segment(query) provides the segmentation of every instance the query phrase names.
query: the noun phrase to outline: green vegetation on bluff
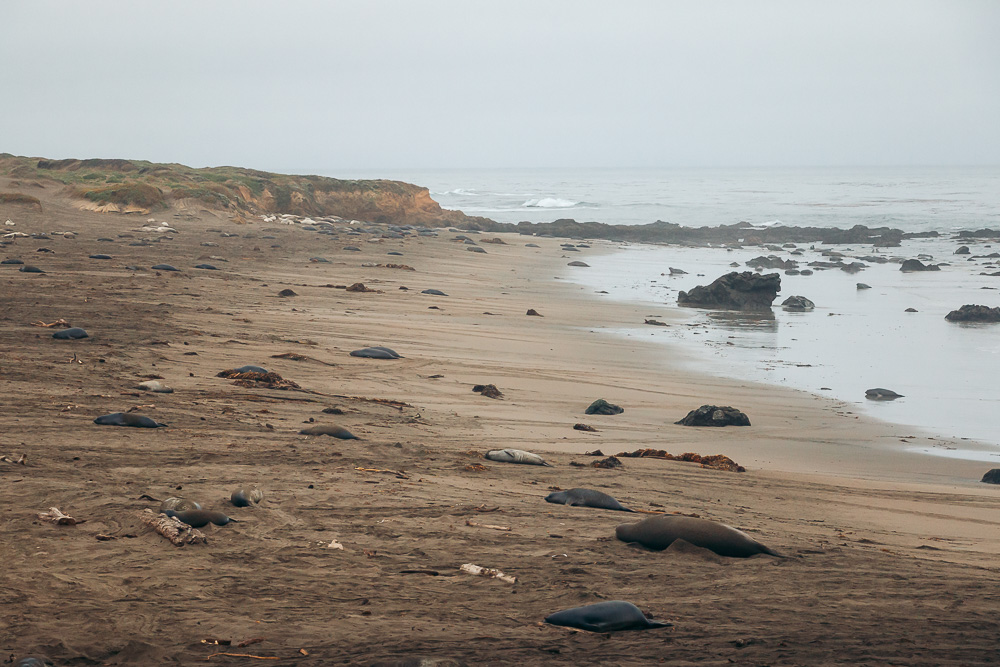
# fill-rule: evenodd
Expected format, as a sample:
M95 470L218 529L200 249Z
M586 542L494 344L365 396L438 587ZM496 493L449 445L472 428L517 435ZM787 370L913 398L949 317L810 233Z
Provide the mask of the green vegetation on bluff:
M265 214L330 215L369 221L423 224L463 224L469 219L460 212L442 210L430 197L426 188L390 180L344 180L314 175L287 175L231 166L199 168L178 164L163 164L140 160L114 159L74 159L52 160L17 156L0 153L0 175L12 178L25 185L54 183L66 185L71 197L113 207L158 210L193 202L210 209L225 211L236 218Z

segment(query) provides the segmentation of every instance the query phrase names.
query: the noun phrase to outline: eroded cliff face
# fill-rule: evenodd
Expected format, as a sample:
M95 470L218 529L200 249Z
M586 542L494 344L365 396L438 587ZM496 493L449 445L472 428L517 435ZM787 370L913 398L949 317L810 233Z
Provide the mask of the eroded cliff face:
M431 197L427 188L397 181L381 180L344 180L312 175L302 176L271 173L236 167L193 168L177 164L162 164L124 159L50 160L2 154L0 158L0 174L42 181L55 181L67 185L67 194L78 207L110 213L149 212L196 206L226 213L236 219L247 219L257 215L285 213L308 216L334 216L371 222L436 226L487 224L493 221L442 209Z

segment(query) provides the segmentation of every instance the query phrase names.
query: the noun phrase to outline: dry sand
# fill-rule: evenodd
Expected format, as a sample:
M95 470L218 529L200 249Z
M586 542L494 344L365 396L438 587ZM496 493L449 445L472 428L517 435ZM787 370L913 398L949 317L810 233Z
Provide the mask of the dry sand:
M995 555L1000 547L997 490L977 482L988 465L908 454L902 440L920 433L851 415L848 406L802 393L678 371L668 348L603 334L600 327L642 322L642 307L617 303L556 279L566 262L555 239L535 239L542 249L524 248L525 238L509 236L476 255L443 231L439 238L330 237L275 224L236 225L202 210L158 217L180 231L148 247L95 241L140 227L144 219L79 211L43 190L44 212L0 206L21 232L77 231L77 238L20 239L0 252L47 270L36 276L2 265L0 456L27 454L27 466L0 462L0 543L3 555L0 646L4 658L42 652L60 664L368 664L424 658L467 664L979 664L999 660ZM790 557L731 560L692 548L655 553L614 540L614 526L643 516L546 504L542 499L551 488L598 488L636 509L693 514L737 526ZM209 544L177 548L139 522L144 496L184 495L239 519L237 524L204 528ZM561 609L614 598L628 600L674 628L604 635L542 625L544 616ZM644 448L727 455L749 469L737 474L661 460L623 459L623 470L593 469L590 449L610 454ZM750 428L696 429L672 423L704 403L737 406L751 417ZM297 383L304 391L242 388L215 373L244 364L259 364ZM134 408L170 426L152 430L94 425L95 416ZM540 452L553 468L486 462L483 452L504 446ZM30 322L62 319L90 331L89 340L57 341ZM344 426L362 438L353 442L297 434L311 420ZM266 494L257 508L232 508L230 491L253 482ZM387 344L405 357L394 361L352 358L351 349ZM516 575L516 584L461 573L466 562ZM584 416L584 408L598 397L626 407L620 416ZM134 385L154 373L176 390L173 394L138 393ZM87 523L57 527L36 517L53 506ZM505 396L497 401L472 392L473 384L496 384ZM354 293L333 287L361 281L379 293ZM416 271L361 266L367 262L405 262ZM177 273L147 270L162 261L183 269ZM113 261L87 259L92 253L111 253ZM426 288L442 289L447 297L420 294ZM192 269L204 260L222 271ZM272 358L291 351L307 359ZM573 431L579 421L599 431Z

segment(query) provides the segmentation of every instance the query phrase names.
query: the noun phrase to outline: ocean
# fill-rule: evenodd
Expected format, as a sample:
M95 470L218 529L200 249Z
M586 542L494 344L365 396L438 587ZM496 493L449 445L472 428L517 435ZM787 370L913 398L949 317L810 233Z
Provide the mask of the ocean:
M1000 271L1000 259L986 257L1000 248L988 240L956 241L952 234L960 230L1000 229L1000 168L854 168L638 170L439 170L327 173L340 178L393 178L426 186L441 206L506 222L549 222L562 218L618 224L645 224L660 220L688 226L713 226L744 221L752 224L826 227L887 226L915 232L940 231L943 237L905 241L899 249L806 244L798 258L757 248L733 249L624 244L615 252L584 250L571 256L591 265L558 271L559 278L608 292L605 297L645 304L651 317L680 313L682 321L663 328L627 321L607 334L662 341L665 353L693 368L721 376L791 387L843 401L843 412L868 415L912 429L914 452L1000 462L1000 325L950 324L943 316L966 303L1000 307L1000 277L980 274ZM837 270L816 271L812 276L782 275L782 287L770 318L677 307L677 291L708 283L728 271L749 270L745 262L764 253L800 260L801 268L831 249L849 256L881 255L887 258L925 257L925 262L948 264L935 272L901 273L897 262L873 263L856 275ZM804 295L816 303L814 312L786 312L777 305L789 295ZM881 386L905 395L894 401L867 401L864 390ZM989 449L955 447L933 437L964 438L993 446ZM970 245L971 255L954 255L959 244ZM669 267L681 268L686 274L669 276ZM859 281L872 289L857 289Z

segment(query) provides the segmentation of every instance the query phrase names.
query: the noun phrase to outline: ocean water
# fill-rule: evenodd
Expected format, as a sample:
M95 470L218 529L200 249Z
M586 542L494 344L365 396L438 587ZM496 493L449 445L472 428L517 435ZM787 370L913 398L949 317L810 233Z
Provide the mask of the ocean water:
M585 259L590 268L565 267L558 276L609 293L606 297L644 303L650 316L681 313L682 323L660 328L626 321L608 334L663 342L664 352L703 372L806 390L845 402L845 411L867 414L929 434L975 440L996 446L996 453L943 446L921 438L913 441L916 452L1000 462L1000 326L947 323L944 315L966 303L1000 306L1000 277L979 275L1000 270L996 259L954 255L956 230L1000 229L1000 168L887 168L635 170L435 170L370 174L334 173L330 176L396 178L426 186L442 206L506 222L548 222L561 218L621 224L643 224L662 220L688 226L712 226L746 221L753 224L850 228L856 224L897 227L906 231L940 231L943 238L906 240L902 247L877 251L869 247L803 245L801 257L761 250L624 245L614 252L583 250L566 258ZM901 273L897 262L874 264L854 275L837 270L818 271L812 276L782 276L782 288L771 315L764 317L677 307L677 291L708 283L726 272L746 270L745 261L765 253L798 260L801 268L831 249L849 256L882 255L888 258L930 257L949 264L937 272ZM817 304L814 312L783 312L779 303L790 295L805 295ZM865 399L866 388L889 388L905 396L890 403ZM1000 252L1000 244L971 240L972 256ZM669 277L669 266L683 269L687 274ZM858 281L871 285L871 289L857 290Z
M332 171L325 175L343 178L392 178L429 187L433 198L444 207L505 222L548 222L562 218L618 224L645 224L661 220L687 226L712 226L743 221L817 227L890 226L910 231L1000 228L1000 168L912 168L701 169L625 170L578 169L574 170L385 170L376 172Z

